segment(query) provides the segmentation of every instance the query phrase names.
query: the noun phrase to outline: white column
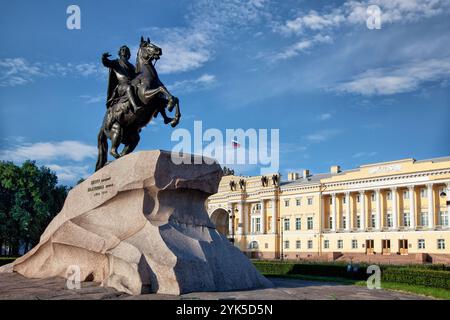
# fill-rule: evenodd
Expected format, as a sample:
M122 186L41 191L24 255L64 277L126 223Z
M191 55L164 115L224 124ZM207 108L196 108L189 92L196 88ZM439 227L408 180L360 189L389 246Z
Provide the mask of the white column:
M376 230L380 230L381 228L382 215L381 214L381 194L380 189L376 189L375 191L376 201L376 211L375 228Z
M433 188L433 184L427 184L428 192L428 226L430 229L434 229L435 225L434 219L435 217L434 195Z
M392 211L393 227L394 229L398 229L398 217L397 198L397 189L396 187L391 188L392 203L391 201L392 207Z
M241 234L240 235L244 234L244 216L245 218L244 209L244 201L240 201L239 204L239 222L237 230L237 234Z
M365 230L366 228L366 217L365 198L365 191L360 191L360 228L361 230Z
M320 202L321 208L321 231L323 232L325 229L326 224L325 217L325 205L326 203L325 198L323 194L321 194L321 199L320 197L321 204Z
M447 213L450 219L450 183L447 183L446 196L447 194Z
M228 228L228 232L230 236L233 234L233 221L234 209L232 203L228 203L228 212L229 216L228 223L229 221Z
M351 220L352 215L351 213L350 196L350 192L346 192L345 194L346 204L346 230L349 231L351 230L351 226L352 218Z
M274 198L270 201L272 201L272 233L277 233L277 216L276 203L276 199Z
M410 206L410 225L412 229L415 229L416 227L416 218L415 199L414 186L410 186L408 187Z
M334 233L337 229L337 222L336 215L337 217L336 210L336 195L334 192L332 195L332 224L331 229Z
M264 200L262 200L260 201L261 211L261 219L260 223L261 233L264 234L266 233L265 229L266 213L266 212L264 204Z

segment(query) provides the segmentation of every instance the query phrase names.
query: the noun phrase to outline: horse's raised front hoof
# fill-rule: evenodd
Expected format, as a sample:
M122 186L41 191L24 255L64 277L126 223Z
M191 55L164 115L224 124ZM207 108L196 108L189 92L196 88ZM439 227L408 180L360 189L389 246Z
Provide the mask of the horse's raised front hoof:
M164 120L164 124L168 124L170 123L175 119L171 118L167 118L165 119Z
M176 127L179 122L179 119L173 119L170 124L171 124L171 127Z

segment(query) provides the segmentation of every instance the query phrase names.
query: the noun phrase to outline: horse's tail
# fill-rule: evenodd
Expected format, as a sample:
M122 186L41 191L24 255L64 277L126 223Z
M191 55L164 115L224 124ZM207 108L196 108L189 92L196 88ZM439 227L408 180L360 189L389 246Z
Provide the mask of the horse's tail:
M97 171L102 168L106 164L107 160L107 152L108 146L107 137L105 133L104 127L102 126L98 134L98 157L95 171Z

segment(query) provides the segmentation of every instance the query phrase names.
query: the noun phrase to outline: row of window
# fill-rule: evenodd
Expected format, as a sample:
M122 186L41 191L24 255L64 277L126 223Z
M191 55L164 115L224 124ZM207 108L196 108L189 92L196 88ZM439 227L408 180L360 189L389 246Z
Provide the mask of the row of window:
M291 224L290 223L290 218L284 218L283 230L286 231L290 231ZM295 220L295 230L301 230L302 228L302 221L301 217L296 217ZM314 224L313 217L307 217L307 230L313 230L314 226Z
M307 205L313 205L313 197L307 197ZM285 199L284 201L284 205L285 207L289 207L290 205L290 199ZM297 198L295 199L296 205L297 206L301 206L301 198Z
M440 211L438 218L438 225L445 227L449 227L449 215L447 211ZM402 220L403 226L407 227L411 227L411 217L409 212L402 212ZM421 212L419 216L419 225L424 227L428 226L428 212ZM393 227L393 215L390 213L386 213L386 227ZM370 218L370 223L369 227L376 227L376 214L372 214ZM361 228L361 223L360 217L358 214L356 217L356 228ZM342 216L342 228L346 229L347 225L346 216ZM333 218L331 215L329 218L329 226L333 225Z
M308 240L307 243L307 249L313 249L313 240ZM291 241L287 240L285 241L284 242L284 249L289 249L290 247L290 242ZM295 248L297 249L301 249L301 242L300 240L296 240L295 244Z
M437 249L441 250L445 250L445 239L438 239L437 242ZM418 239L417 246L418 249L425 249L425 239ZM358 240L354 239L352 239L352 249L358 249ZM344 245L344 244L343 240L337 240L337 248L339 249L343 249ZM330 247L330 240L324 240L324 249L329 249ZM309 249L313 249L313 241L308 239L307 244L307 248ZM288 240L284 241L284 249L289 249L290 247L290 242L291 241ZM296 240L295 244L295 248L297 249L301 249L301 242L300 240Z

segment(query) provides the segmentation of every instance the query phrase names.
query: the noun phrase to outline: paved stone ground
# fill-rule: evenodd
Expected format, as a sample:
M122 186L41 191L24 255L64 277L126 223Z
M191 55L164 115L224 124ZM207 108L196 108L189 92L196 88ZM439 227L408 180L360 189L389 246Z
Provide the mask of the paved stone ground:
M65 286L65 279L60 278L40 279L28 279L18 274L0 273L0 300L7 299L31 299L35 300L50 299L126 299L149 300L216 300L241 300L245 299L256 300L338 300L347 300L351 299L362 300L396 300L429 299L427 297L385 290L370 290L364 287L332 283L276 278L270 278L275 288L229 292L198 292L186 294L179 296L152 294L133 296L118 292L113 289L100 287L98 283L88 282L82 283L80 290L68 290Z

